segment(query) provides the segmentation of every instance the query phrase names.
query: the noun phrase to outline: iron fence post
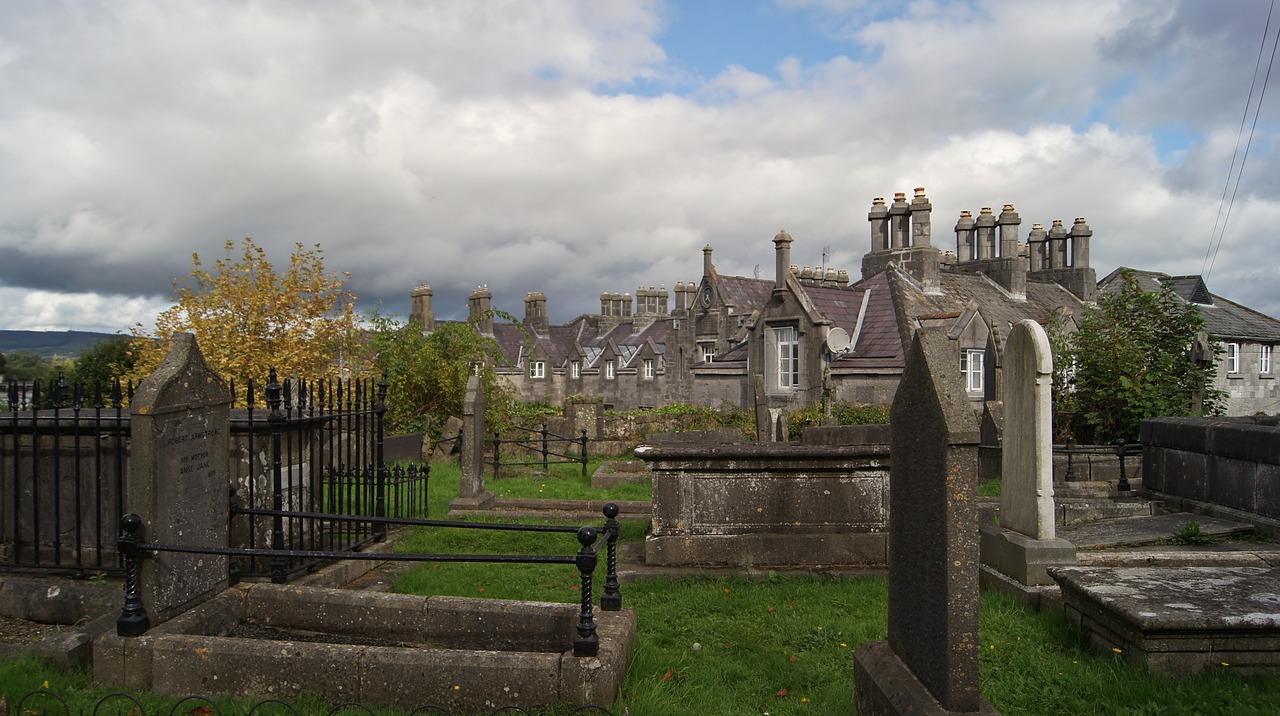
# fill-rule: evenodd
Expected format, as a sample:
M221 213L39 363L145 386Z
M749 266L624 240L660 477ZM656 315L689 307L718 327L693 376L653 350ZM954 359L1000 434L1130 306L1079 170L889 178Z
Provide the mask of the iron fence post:
M622 604L617 573L617 549L620 528L616 518L620 511L619 506L613 502L609 502L604 505L603 512L606 519L604 527L607 536L606 571L606 579L601 600L601 610L606 611L617 611L621 609Z
M377 397L374 407L374 417L376 428L375 464L376 478L375 514L379 517L386 517L386 482L387 472L384 453L384 417L387 410L386 397L389 386L388 374L385 368L377 385L378 389ZM383 541L386 537L386 528L385 523L377 523L374 534L374 540Z
M587 451L588 437L586 429L582 429L580 441L581 441L581 454L582 476L586 478L588 471L588 455Z
M125 603L116 625L117 636L133 637L142 635L150 628L150 621L140 597L139 556L142 539L142 520L137 514L129 513L122 517L120 523L122 533L117 543L117 549L123 560L125 569Z
M1071 481L1075 480L1075 476L1073 462L1073 457L1075 441L1072 437L1068 437L1066 441L1067 463L1066 472L1064 476L1064 481Z
M576 556L575 563L580 572L581 584L581 605L579 622L576 627L577 633L573 648L575 657L597 656L599 647L599 639L593 617L592 604L592 586L593 572L597 563L597 554L591 546L597 538L597 530L589 525L578 528L577 538L581 546Z
M282 466L280 453L282 426L286 419L281 409L281 388L275 368L270 368L266 391L266 398L269 410L268 422L271 430L272 454L272 503L274 512L272 526L272 550L284 551L283 502ZM282 584L287 583L287 565L284 557L277 554L271 560L271 579L273 583Z
M541 443L542 453L543 471L545 472L549 469L548 456L548 432L546 423L544 422L541 429Z
M1132 488L1127 478L1125 461L1126 451L1126 442L1122 439L1118 439L1115 444L1119 462L1120 476L1117 485L1117 491L1128 491Z
M499 478L500 462L500 447L501 441L500 436L500 432L495 431L493 445L494 443L493 476L495 480ZM478 464L483 464L482 455L476 459Z

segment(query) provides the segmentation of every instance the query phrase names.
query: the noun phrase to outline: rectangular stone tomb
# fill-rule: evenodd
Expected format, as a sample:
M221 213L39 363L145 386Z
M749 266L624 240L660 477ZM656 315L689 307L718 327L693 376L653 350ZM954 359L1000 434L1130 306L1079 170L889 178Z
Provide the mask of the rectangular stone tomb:
M1066 614L1104 651L1118 650L1129 659L1146 663L1153 672L1174 676L1185 676L1208 670L1227 669L1246 674L1280 674L1280 569L1256 567L1152 567L1130 568L1108 567L1064 567L1049 570L1052 577L1060 585Z
M253 700L315 694L330 702L355 702L406 709L432 704L452 709L487 711L509 705L525 708L553 703L611 705L617 695L635 639L635 613L631 610L594 613L600 643L597 657L574 657L572 648L579 605L449 597L429 597L259 583L233 588L137 637L101 636L94 646L94 679L97 684L176 695L221 694Z

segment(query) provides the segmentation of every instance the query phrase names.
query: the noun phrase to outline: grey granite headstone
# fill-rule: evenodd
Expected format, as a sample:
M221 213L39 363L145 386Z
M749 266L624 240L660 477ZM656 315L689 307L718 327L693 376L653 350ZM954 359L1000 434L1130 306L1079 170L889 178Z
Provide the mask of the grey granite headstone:
M1004 425L1001 466L1002 488L999 526L989 525L982 528L981 549L983 564L1025 585L1052 585L1046 567L1075 564L1075 549L1068 541L1056 539L1052 465L1052 416L1051 407L1052 359L1050 346L1044 329L1035 321L1023 320L1014 326L1007 343L1004 372Z
M752 389L754 416L757 435L757 442L762 443L775 442L775 437L773 423L768 406L768 400L764 385L764 375L756 373L752 375Z
M995 713L979 694L977 495L976 461L977 421L960 380L958 349L941 328L922 328L916 333L892 407L888 642L868 644L855 654L855 705L859 714L942 713Z
M140 384L131 403L132 431L129 478L126 493L126 509L142 517L145 542L164 544L224 548L228 546L229 494L229 419L231 395L225 383L206 364L192 334L176 334L173 347L161 366ZM153 624L160 623L228 587L227 557L214 555L159 552L141 562L141 597Z
M485 429L485 403L480 376L474 375L468 379L467 390L464 398L462 440L462 459L459 497L451 503L451 509L485 509L493 503L495 497L486 490L484 482L484 450L486 434Z

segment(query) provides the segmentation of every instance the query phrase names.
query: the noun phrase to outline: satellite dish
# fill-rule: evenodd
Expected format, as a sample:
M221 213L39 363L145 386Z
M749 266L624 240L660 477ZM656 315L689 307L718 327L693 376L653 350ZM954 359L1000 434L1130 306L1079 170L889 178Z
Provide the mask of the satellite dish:
M833 354L837 355L845 351L850 345L851 341L849 335L844 329L837 327L833 327L828 330L825 343L828 350Z

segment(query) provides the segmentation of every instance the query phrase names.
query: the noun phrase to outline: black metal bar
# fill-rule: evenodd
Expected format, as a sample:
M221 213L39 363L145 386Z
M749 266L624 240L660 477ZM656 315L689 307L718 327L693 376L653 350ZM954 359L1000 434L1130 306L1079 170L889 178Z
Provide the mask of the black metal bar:
M616 518L620 511L619 506L613 502L609 502L604 505L603 512L605 519L604 530L607 535L606 570L606 579L601 600L601 610L606 611L617 611L621 609L622 603L617 572L617 548L620 530L619 524Z
M581 546L575 558L575 563L580 572L581 584L581 603L579 621L576 626L577 634L573 647L574 655L579 657L586 656L597 656L599 647L599 639L593 617L592 606L592 584L593 572L598 561L596 551L590 546L596 541L597 533L595 527L583 526L577 530L577 537Z
M1119 462L1120 477L1117 483L1117 491L1130 491L1131 487L1127 477L1125 460L1126 454L1126 442L1122 439L1118 439L1115 444Z
M494 447L493 470L493 476L495 480L499 478L500 466L501 466L500 455L501 444L502 442L500 433L495 430L493 443Z
M1073 459L1075 443L1073 438L1069 437L1068 436L1066 444L1067 464L1066 474L1064 476L1064 480L1069 482L1075 480L1075 476L1073 463Z
M542 461L543 469L544 471L548 470L548 432L546 423L544 422L540 431L541 435Z
M281 409L281 386L278 381L276 370L272 367L269 371L269 381L266 389L269 412L268 421L271 428L272 454L272 508L281 514L274 515L272 523L272 547L274 552L282 552L284 548L283 506L282 499L281 431L285 417ZM271 582L280 584L287 583L288 579L286 561L278 555L271 563Z
M491 554L444 554L307 550L251 550L243 548L221 547L203 547L157 543L139 543L137 549L139 553L160 552L187 554L205 554L231 556L275 556L298 559L384 561L507 563L550 564L577 564L577 555L513 555Z
M276 515L306 519L359 522L373 522L406 526L420 526L474 528L497 530L563 533L576 532L579 527L564 525L547 525L434 520L402 517L378 517L362 515L349 515L333 513L314 513L270 510L255 508L240 508L232 510L237 514L264 516L272 516Z
M588 437L586 428L581 430L581 454L582 476L587 478L588 470Z
M139 571L140 545L142 541L142 520L138 515L130 513L123 516L120 522L122 533L118 542L117 548L124 561L125 569L125 604L116 624L117 636L132 637L143 635L149 628L150 622L140 596L140 578Z
M387 410L386 399L389 386L388 373L384 368L378 383L377 399L374 405L374 420L376 428L376 449L375 453L376 489L375 516L382 517L387 516L386 503L386 486L387 470L385 462L384 443L384 417ZM374 531L374 540L381 541L386 538L385 528Z

